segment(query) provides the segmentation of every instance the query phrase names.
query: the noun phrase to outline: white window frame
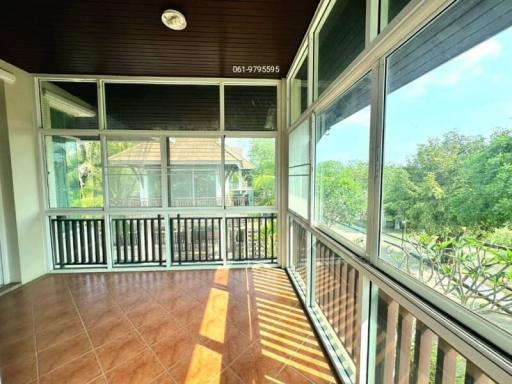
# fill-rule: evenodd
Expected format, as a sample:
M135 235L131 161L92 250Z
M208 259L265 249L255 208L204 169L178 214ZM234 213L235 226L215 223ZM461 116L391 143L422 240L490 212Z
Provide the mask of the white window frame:
M380 242L380 223L384 117L385 77L385 58L458 0L411 0L387 25L379 25L380 0L367 0L366 39L365 49L356 58L318 98L316 92L317 85L316 66L318 57L316 32L322 25L329 11L336 0L321 0L287 76L289 82L306 51L309 59L308 87L313 101L301 117L288 126L288 134L306 118L312 118L312 128L316 126L315 122L316 114L323 110L369 71L373 72L373 85L372 89L371 112L368 207L368 226L366 250L356 249L328 231L312 222L304 221L311 229L318 230L335 238L337 242L357 256L382 270L404 285L413 288L418 295L433 303L442 310L466 324L476 333L499 346L512 355L512 345L508 342L510 335L479 318L468 310L448 300L438 293L425 286L406 274L379 260ZM475 339L469 341L480 353L495 360L492 350L482 341ZM314 170L315 149L313 144L310 149L312 165L310 181L310 202L315 200L314 189ZM365 281L364 292L369 292L371 282ZM316 276L312 272L311 287L315 284ZM289 220L296 216L289 210ZM310 217L314 217L314 206L310 211ZM366 374L362 376L360 383L366 381ZM466 347L462 345L460 352L465 353ZM314 143L314 131L310 142Z
M58 273L87 271L83 268L73 268L54 270L49 218L56 215L97 215L103 217L107 229L105 239L107 243L107 268L100 270L123 270L122 266L113 268L112 261L112 244L110 240L111 222L112 216L119 215L162 214L167 237L169 237L167 228L170 217L179 213L183 215L211 215L225 218L231 215L258 213L264 214L273 213L277 214L279 233L284 215L281 208L281 198L283 187L280 181L283 173L281 165L283 157L279 149L282 141L283 122L282 81L269 79L207 78L182 78L115 76L35 75L35 102L37 114L37 126L39 130L40 174L44 185L42 189L42 200L44 204L43 221L45 222L46 254L48 270ZM275 193L275 204L271 206L228 207L224 205L219 207L169 207L167 173L167 140L172 137L208 137L221 139L222 145L222 170L224 166L224 143L226 138L273 138L275 143L276 176L274 189ZM105 83L148 84L204 85L219 85L220 103L219 107L220 126L218 131L124 130L106 129ZM103 181L103 192L104 204L103 208L51 208L49 204L49 189L47 178L46 152L44 142L46 136L92 136L100 138L102 155ZM105 171L108 167L107 140L147 139L148 138L160 138L161 147L162 207L135 207L127 208L110 206L107 174ZM43 128L40 101L42 81L87 82L97 83L98 97L98 129L61 129ZM250 86L271 86L276 87L277 98L276 109L277 130L273 131L225 131L224 90L225 85ZM279 266L285 263L285 256L282 252L284 235L278 235L277 240L277 262ZM180 269L194 269L211 268L211 265L177 266L170 266L170 247L167 247L167 268ZM140 270L162 269L162 267L125 267L125 269ZM245 267L249 264L228 264L231 267ZM227 265L225 254L225 246L223 249L224 265ZM223 197L225 191L223 186Z

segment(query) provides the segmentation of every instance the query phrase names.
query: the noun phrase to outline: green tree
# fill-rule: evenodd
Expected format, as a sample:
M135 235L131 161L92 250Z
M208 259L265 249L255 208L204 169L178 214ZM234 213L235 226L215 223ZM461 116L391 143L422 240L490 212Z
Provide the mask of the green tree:
M456 219L458 224L488 230L505 226L512 216L512 130L503 130L493 134L486 145L466 158L458 172L458 188L449 200L450 209Z
M251 172L252 184L255 196L255 205L270 206L275 204L275 174L276 170L275 163L275 145L274 140L264 139L254 139L251 146L249 153L251 161L255 166L255 169Z
M320 217L327 225L339 224L352 225L357 221L365 217L367 212L367 203L368 165L364 162L357 162L345 165L338 161L330 160L318 164L317 169L317 194Z
M426 143L419 145L417 152L399 172L394 168L385 167L385 190L384 196L390 199L385 201L385 207L392 216L399 213L401 219L407 220L409 229L416 231L424 231L430 234L449 235L455 232L460 232L460 224L455 213L452 208L452 197L462 190L468 193L463 182L462 172L468 159L480 150L485 145L485 140L480 136L464 136L452 131L440 137L431 139ZM404 184L400 186L392 185L396 182ZM386 178L396 180L386 183ZM387 170L391 170L387 175Z

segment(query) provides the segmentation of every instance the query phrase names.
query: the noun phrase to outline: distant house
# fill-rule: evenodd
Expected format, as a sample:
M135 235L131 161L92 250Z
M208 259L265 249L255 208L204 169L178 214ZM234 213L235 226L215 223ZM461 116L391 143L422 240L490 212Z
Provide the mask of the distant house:
M219 139L205 138L171 138L169 142L169 171L168 175L170 179L169 196L169 205L175 207L191 207L222 206L222 173L221 162L222 158L221 143ZM160 170L161 165L160 146L159 142L143 142L109 157L109 176L112 204L118 206L160 206ZM249 171L255 168L254 164L244 156L242 148L226 147L225 154L225 175L226 205L244 206L252 204L253 200L252 182ZM135 184L128 185L116 183L116 175L123 174L126 181L126 173L133 173Z

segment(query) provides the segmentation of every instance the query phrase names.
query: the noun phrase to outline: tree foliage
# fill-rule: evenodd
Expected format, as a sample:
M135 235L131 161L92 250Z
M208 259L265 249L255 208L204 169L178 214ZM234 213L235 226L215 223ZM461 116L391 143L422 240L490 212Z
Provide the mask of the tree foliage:
M276 170L275 165L275 145L273 140L263 139L254 139L250 149L249 156L255 168L251 173L252 184L255 196L255 205L270 206L275 204L275 174Z
M387 219L392 220L407 221L408 229L418 232L422 231L432 235L454 236L460 235L465 228L470 228L474 231L489 230L503 226L509 221L512 213L512 136L511 131L502 130L495 133L487 140L480 136L464 136L451 131L440 138L432 139L418 147L416 155L411 158L405 166L386 166L384 172L384 209Z
M368 167L366 163L362 162L356 162L348 165L344 165L340 162L336 161L325 161L317 165L317 194L319 212L322 221L329 225L340 223L348 225L354 224L358 220L365 218L367 211L367 199Z

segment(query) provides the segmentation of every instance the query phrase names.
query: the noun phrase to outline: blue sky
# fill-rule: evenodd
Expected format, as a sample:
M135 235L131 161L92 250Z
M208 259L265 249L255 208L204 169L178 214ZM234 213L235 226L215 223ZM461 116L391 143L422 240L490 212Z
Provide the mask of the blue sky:
M512 27L476 46L387 96L386 105L386 123L385 163L404 164L409 156L414 155L418 144L425 143L429 138L440 137L445 133L454 130L461 134L489 136L496 128L512 128ZM368 161L369 120L370 112L368 107L332 127L328 136L324 136L317 147L317 162L331 159L345 162L359 160Z

